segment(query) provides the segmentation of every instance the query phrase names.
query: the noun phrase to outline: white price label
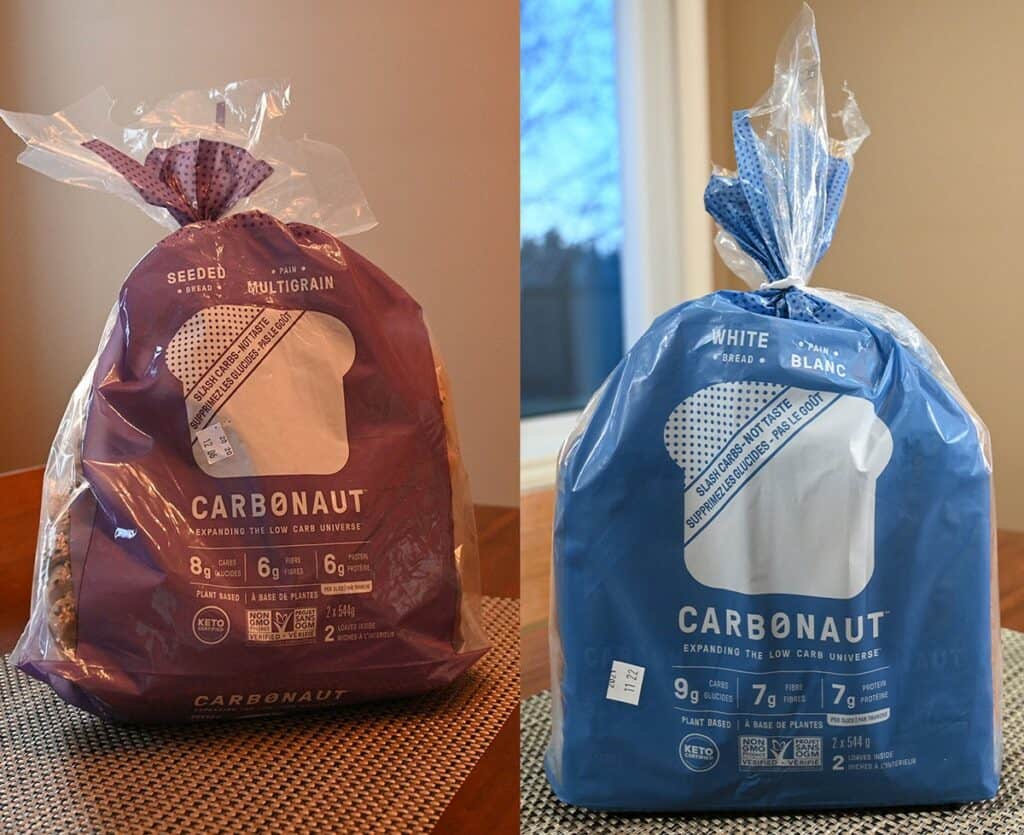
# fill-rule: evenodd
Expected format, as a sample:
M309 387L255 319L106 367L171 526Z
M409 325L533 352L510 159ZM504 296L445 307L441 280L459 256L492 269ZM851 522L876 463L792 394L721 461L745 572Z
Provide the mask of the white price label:
M612 663L606 695L606 699L617 701L637 706L639 702L645 671L644 667L638 666L615 660Z
M217 422L197 431L197 439L207 459L208 463L212 464L235 455L233 449L220 423Z

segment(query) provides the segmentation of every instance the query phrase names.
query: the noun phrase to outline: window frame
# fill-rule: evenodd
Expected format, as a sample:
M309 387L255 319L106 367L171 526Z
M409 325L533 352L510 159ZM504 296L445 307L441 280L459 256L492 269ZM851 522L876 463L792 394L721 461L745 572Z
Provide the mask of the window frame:
M710 224L703 209L702 196L710 157L706 9L706 0L615 0L616 53L623 207L622 283L624 350L635 343L656 316L684 300L709 293L713 286ZM525 491L554 485L558 451L580 416L577 411L529 417L520 420L520 490Z

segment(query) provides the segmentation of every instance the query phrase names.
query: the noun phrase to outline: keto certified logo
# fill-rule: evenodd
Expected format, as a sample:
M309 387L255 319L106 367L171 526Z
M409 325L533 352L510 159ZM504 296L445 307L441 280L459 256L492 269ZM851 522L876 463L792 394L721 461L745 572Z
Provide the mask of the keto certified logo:
M689 770L696 772L703 772L708 771L715 767L719 760L719 750L716 743L710 738L702 734L693 733L684 737L679 746L679 755L682 762Z
M226 612L218 606L205 606L197 611L193 619L192 626L193 634L202 644L213 645L218 644L226 638L230 630L230 621Z

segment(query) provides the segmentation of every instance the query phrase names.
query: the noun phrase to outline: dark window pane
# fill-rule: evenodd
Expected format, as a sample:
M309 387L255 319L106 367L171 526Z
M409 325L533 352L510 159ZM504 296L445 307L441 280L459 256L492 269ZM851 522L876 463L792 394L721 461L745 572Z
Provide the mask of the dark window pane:
M613 0L521 0L521 216L521 304L522 326L521 371L522 416L579 409L621 357L623 346L620 258L622 227L616 91Z

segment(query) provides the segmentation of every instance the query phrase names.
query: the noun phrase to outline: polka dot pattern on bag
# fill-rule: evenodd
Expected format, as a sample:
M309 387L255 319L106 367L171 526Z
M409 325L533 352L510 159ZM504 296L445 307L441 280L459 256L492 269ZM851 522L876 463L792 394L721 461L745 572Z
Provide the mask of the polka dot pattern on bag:
M205 220L216 220L240 200L252 193L274 171L270 165L255 158L244 149L228 143L199 139L164 148L155 148L148 155L144 165L110 145L99 140L83 143L83 147L97 154L123 176L149 204L166 208L180 225Z
M850 160L830 155L828 146L814 131L799 125L793 126L787 140L779 147L759 136L752 124L749 110L738 110L733 115L732 123L737 169L735 174L716 173L711 176L704 195L705 208L723 230L729 233L743 252L755 261L770 280L785 279L792 270L808 274L830 247L851 171ZM779 204L789 193L819 195L813 204L794 215L792 205L784 212Z
M794 288L783 291L769 290L751 292L735 291L720 291L720 296L743 310L760 315L824 325L859 328L857 322L846 311L834 304L814 294Z
M188 319L178 330L167 347L166 360L168 368L184 385L186 392L190 391L217 362L234 341L262 311L262 307L245 305L219 305L201 310Z
M718 383L700 390L687 398L672 411L664 427L664 441L666 449L674 462L683 469L688 481L700 474L748 421L784 389L782 385L750 381Z

